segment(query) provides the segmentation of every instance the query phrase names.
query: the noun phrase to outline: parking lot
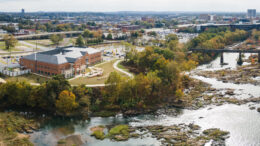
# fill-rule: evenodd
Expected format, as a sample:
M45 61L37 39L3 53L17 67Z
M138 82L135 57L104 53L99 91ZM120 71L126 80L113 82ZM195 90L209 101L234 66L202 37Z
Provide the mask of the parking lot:
M9 67L7 68L19 67L20 65L19 64L19 60L21 56L11 56L13 57L7 56L1 56L0 59L0 68L2 68Z
M125 46L123 45L119 45L113 44L111 45L98 47L95 49L98 49L102 51L103 53L103 61L110 61L116 59L120 59L124 58L126 54L125 51ZM137 47L136 46L137 51L143 51L144 49L145 48Z

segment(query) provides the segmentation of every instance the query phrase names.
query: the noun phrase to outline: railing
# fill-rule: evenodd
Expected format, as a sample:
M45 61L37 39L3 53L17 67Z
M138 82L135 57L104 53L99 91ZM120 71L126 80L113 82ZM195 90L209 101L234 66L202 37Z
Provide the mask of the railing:
M213 52L220 53L224 52L229 53L260 53L260 50L238 50L224 49L189 49L190 51L197 52Z
M8 76L14 77L22 75L31 73L31 70L29 69L21 71L11 71L4 69L0 68L0 73L1 73Z

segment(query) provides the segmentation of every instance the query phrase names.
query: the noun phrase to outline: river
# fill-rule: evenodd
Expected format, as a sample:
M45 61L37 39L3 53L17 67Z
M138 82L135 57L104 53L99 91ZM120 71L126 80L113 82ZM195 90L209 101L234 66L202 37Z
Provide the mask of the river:
M260 114L255 110L250 110L248 106L252 105L256 107L260 107L260 104L247 103L249 104L241 105L226 104L219 106L215 106L211 105L197 110L181 110L179 116L174 116L170 114L152 115L144 115L128 118L124 118L120 115L113 117L106 118L94 117L87 121L82 121L78 122L72 120L68 121L61 119L55 119L49 122L38 131L31 134L30 140L38 146L56 145L59 140L73 135L78 135L81 137L83 145L100 146L119 146L152 145L156 146L162 144L157 140L149 136L137 139L133 139L123 142L115 142L108 139L101 141L90 136L91 133L90 128L97 125L126 124L133 126L160 125L170 126L169 125L184 123L187 124L193 123L202 127L202 130L212 128L219 128L230 132L230 137L226 141L226 145L231 146L256 146L260 145ZM231 97L242 99L260 96L260 87L249 84L239 85L240 84L224 83L212 78L207 78L200 76L194 76L193 73L198 71L227 69L228 68L235 69L237 65L236 61L238 57L238 54L224 54L224 60L229 64L225 66L219 66L220 61L219 57L210 63L205 65L200 66L196 69L189 73L193 77L208 83L212 85L212 87L219 89L223 92L228 89L234 89L235 96Z

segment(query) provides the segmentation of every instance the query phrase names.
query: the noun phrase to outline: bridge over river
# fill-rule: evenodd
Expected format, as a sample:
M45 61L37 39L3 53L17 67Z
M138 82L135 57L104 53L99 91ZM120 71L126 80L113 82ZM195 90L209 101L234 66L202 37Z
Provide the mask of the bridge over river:
M221 57L220 62L222 64L224 64L224 60L223 53L239 53L239 61L242 61L242 53L258 53L258 61L260 64L260 51L259 49L251 50L245 50L229 49L189 49L190 51L195 52L210 53L221 53Z

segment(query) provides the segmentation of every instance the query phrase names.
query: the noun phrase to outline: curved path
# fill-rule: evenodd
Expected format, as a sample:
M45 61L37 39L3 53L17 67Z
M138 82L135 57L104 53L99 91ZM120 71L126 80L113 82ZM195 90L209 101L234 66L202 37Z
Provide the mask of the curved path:
M118 68L118 64L123 60L117 60L113 65L113 66L116 70L125 74L131 78L135 77L131 74L132 73L127 72L122 69ZM106 85L104 84L95 84L91 85L86 85L86 87L103 87Z
M6 81L4 79L0 78L0 83L6 83Z
M125 74L131 78L135 77L130 73L126 71L125 71L122 69L118 68L118 64L123 60L117 60L113 65L114 68L119 71Z
M118 68L118 64L123 60L117 60L113 65L113 66L116 70L121 72L125 74L131 78L135 77L131 74L132 73L127 72L122 69ZM91 85L86 85L86 87L103 87L106 85L104 84L95 84ZM33 86L40 86L40 84L38 83L29 83ZM1 78L0 79L0 83L6 83L6 81Z

